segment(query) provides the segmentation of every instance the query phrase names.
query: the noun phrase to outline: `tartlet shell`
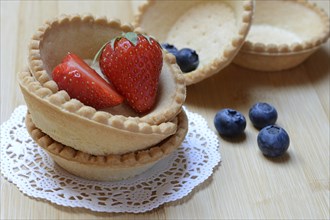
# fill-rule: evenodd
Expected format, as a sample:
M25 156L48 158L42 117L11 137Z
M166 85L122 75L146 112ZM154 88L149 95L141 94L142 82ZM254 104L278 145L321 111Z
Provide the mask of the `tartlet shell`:
M19 84L26 103L31 114L32 119L38 128L55 140L78 150L95 155L120 154L130 152L147 148L160 142L176 132L177 128L177 122L176 118L171 121L162 123L158 125L151 125L145 122L141 122L135 118L130 118L118 116L111 116L108 112L96 111L91 107L85 106L76 99L71 99L64 90L53 92L34 78L29 71L24 71L19 74Z
M32 120L31 115L28 113L25 120L27 129L32 139L50 155L56 163L69 172L75 175L88 179L103 181L109 181L125 179L139 174L151 168L154 164L168 156L180 146L184 139L188 129L188 119L183 109L178 116L178 129L175 134L171 136L162 142L147 149L130 153L119 155L94 156L74 149L55 141L36 127Z
M236 29L234 34L224 47L224 49L211 54L212 58L208 59L201 68L201 64L196 70L184 74L185 80L187 85L197 83L217 73L229 64L230 64L233 59L241 47L249 30L252 21L253 9L253 1L248 1L222 1L218 3L222 4L229 5L234 12ZM156 1L150 0L140 6L135 18L134 25L138 30L156 37L160 42L168 40L166 36L171 29L171 25L179 19L185 12L196 4L201 3L205 4L208 2L214 3L216 1L179 1L175 2L165 1ZM210 35L202 33L197 36L190 35L191 37L204 39L195 44L191 43L189 47L195 50L199 53L199 49L208 46L208 44L217 43L217 39L214 39L214 43L209 41ZM202 25L210 25L209 32L215 26L205 23ZM219 14L218 19L228 19L220 14ZM167 42L166 43L174 44L177 42ZM195 14L196 18L198 18L199 14ZM189 28L187 28L187 33L189 33ZM157 24L154 23L158 20Z
M52 80L51 75L52 69L61 62L65 55L69 52L75 53L85 59L93 59L99 48L112 38L121 34L121 32L127 32L134 31L133 27L129 24L123 24L117 19L108 19L104 17L97 18L91 15L88 14L84 15L63 15L46 22L33 36L29 46L29 52L28 61L30 70L33 76L40 82L42 86L48 89L54 94L58 92L58 85ZM186 89L185 82L180 70L177 65L174 57L170 54L164 53L164 63L168 63L167 75L161 74L161 77L166 77L169 82L163 85L159 90L164 90L163 97L158 98L156 105L150 112L144 115L138 116L127 117L123 115L119 115L120 119L129 120L133 117L140 122L145 122L153 125L157 125L172 120L179 112L185 100L186 94ZM110 113L106 117L118 117ZM93 109L93 112L98 112Z
M304 0L290 0L284 2L287 4L298 4L311 12L313 12L319 16L322 28L322 33L319 35L299 43L268 44L263 42L251 42L248 37L237 55L233 61L233 63L246 68L262 71L278 71L292 68L302 63L320 47L324 43L328 40L330 31L329 30L330 25L328 15L321 9L317 5ZM271 7L269 13L277 10L277 7ZM298 10L291 10L291 13L302 13ZM278 7L281 7L281 1L275 1L278 3ZM295 20L296 24L300 24L300 20ZM303 26L300 28L305 28L309 29L310 27ZM257 0L255 4L259 4ZM257 6L255 10L259 10ZM283 13L283 17L287 16Z

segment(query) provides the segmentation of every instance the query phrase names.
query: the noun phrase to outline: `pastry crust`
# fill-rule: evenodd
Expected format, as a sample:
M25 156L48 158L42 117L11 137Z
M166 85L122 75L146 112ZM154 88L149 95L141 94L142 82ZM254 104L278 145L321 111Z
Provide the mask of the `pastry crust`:
M177 128L177 122L176 118L171 121L162 123L159 125L151 125L147 123L139 121L135 118L129 118L121 116L111 116L108 112L96 111L91 107L85 106L76 99L70 99L66 92L62 90L54 93L48 88L35 79L28 71L20 73L19 78L20 87L34 123L39 128L53 139L59 142L72 147L77 150L96 155L121 154L147 148L160 142L176 132Z
M123 32L133 31L133 27L128 24L123 24L118 20L112 19L108 19L104 17L96 18L91 15L71 15L63 15L47 22L41 27L33 37L30 43L28 60L31 73L42 86L49 90L54 94L53 99L63 99L63 95L67 97L69 96L63 92L59 93L58 87L51 77L51 73L55 66L59 64L68 52L75 53L84 59L92 60L99 49L103 45L114 37L119 35ZM185 100L186 94L186 90L184 78L172 55L164 53L164 63L160 78L157 102L154 107L149 113L142 115L131 114L133 111L126 111L127 115L121 115L116 111L108 111L109 114L103 114L105 110L100 112L88 107L89 113L90 114L102 114L109 119L118 117L110 112L117 112L119 120L132 120L140 122L145 122L153 125L157 125L172 120L179 112ZM73 105L70 98L66 101ZM56 93L61 96L55 96ZM94 117L91 115L91 121Z
M196 70L184 74L185 80L187 85L193 84L201 81L209 77L218 72L230 63L241 47L249 30L252 21L253 5L253 1L179 1L175 2L167 1L156 1L148 0L145 4L141 5L135 19L134 25L138 31L147 33L156 37L161 43L166 42L174 45L180 49L186 47L196 50L199 55L200 63Z
M178 129L176 133L162 142L147 149L120 155L113 154L102 156L96 156L79 151L55 141L36 127L32 120L32 116L28 113L26 117L26 123L27 129L32 138L54 159L54 161L66 170L75 175L89 179L103 181L110 181L124 179L140 174L153 166L154 164L163 159L177 149L183 141L187 132L188 126L188 122L187 117L184 111L182 111L178 116Z
M235 58L233 62L241 66L252 69L264 71L277 71L292 68L298 65L308 58L312 54L324 43L329 39L329 17L324 11L315 5L304 0L299 0L279 1L256 1L256 10L254 16L254 21L244 44L239 53Z

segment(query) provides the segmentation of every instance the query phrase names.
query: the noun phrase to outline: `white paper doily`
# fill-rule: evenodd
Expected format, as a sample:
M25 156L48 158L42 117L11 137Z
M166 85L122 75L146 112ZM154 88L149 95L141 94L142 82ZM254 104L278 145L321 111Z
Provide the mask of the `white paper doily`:
M189 121L189 127L187 135L180 148L164 160L159 162L152 168L141 175L127 180L112 182L99 182L86 180L75 176L67 172L53 162L43 149L37 146L26 131L25 121L27 106L19 106L12 114L11 118L1 125L1 173L8 180L13 183L25 194L31 197L45 199L55 204L72 207L80 207L100 212L126 212L137 213L149 211L165 203L180 199L187 195L198 185L211 176L215 167L221 161L218 138L208 127L207 123L200 115L190 112L185 108Z

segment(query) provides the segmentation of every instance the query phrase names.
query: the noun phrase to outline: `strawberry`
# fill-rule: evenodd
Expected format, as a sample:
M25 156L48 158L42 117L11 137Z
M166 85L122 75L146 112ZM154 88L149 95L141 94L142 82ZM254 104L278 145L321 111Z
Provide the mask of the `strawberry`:
M145 35L128 32L119 37L115 38L106 44L100 51L101 55L99 60L99 64L102 72L109 80L118 92L125 97L128 104L138 113L145 113L151 110L155 104L156 100L159 81L159 77L161 72L163 62L162 51L161 47L157 41Z
M76 55L72 53L68 53L66 57L63 59L62 63L56 66L52 73L53 80L56 82L60 90L65 90L69 94L71 98L75 98L79 100L86 105L92 106L96 109L100 109L117 105L124 101L123 97L120 95L93 69L86 63Z

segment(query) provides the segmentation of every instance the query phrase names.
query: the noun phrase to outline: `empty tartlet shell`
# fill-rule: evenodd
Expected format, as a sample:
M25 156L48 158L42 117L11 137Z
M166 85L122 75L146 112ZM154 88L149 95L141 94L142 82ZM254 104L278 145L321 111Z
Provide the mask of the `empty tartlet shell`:
M231 62L241 47L249 30L252 21L253 9L253 1L242 0L238 1L178 1L174 2L170 1L156 1L150 0L140 6L135 18L134 25L139 31L152 35L162 43L167 43L175 45L179 49L186 47L196 50L197 54L199 55L200 63L197 69L184 74L186 84L189 85L199 82L217 73Z
M175 133L177 129L177 119L157 125L151 125L145 122L141 122L135 118L130 118L118 116L114 117L107 112L97 111L94 108L84 105L76 99L71 99L64 90L54 92L48 87L43 85L33 77L29 71L24 71L19 74L19 81L20 87L34 124L53 139L61 143L80 151L95 155L121 154L143 149L147 148L160 142Z
M124 32L129 32L134 31L132 25L128 24L122 24L118 19L108 19L104 17L95 18L94 16L88 14L86 15L64 15L46 22L33 36L29 46L29 53L28 60L30 71L35 78L44 87L48 89L54 94L58 92L58 86L52 79L51 74L55 66L59 64L68 52L74 53L86 60L92 60L100 48L108 41ZM133 120L130 118L135 117L134 121L144 122L155 125L172 120L179 112L185 100L186 94L186 88L184 79L174 57L166 53L163 53L164 64L160 78L157 102L152 110L146 114L139 116L136 114L131 117L127 115L121 115L107 114L107 119L119 117L122 120ZM99 113L93 109L92 113Z
M292 68L300 64L316 51L320 46L328 40L329 36L329 18L327 14L315 4L303 0L277 1L256 1L256 4L254 16L254 21L251 27L249 34L252 34L252 31L255 25L259 24L268 25L276 27L285 25L287 31L295 31L287 28L294 27L294 29L307 30L312 33L314 27L318 27L320 29L318 34L305 39L303 41L294 43L282 43L278 44L261 42L263 41L254 42L250 40L248 35L240 51L232 62L246 68L262 71L278 71ZM310 21L309 16L314 16L314 21L319 20L315 23L308 25L301 20ZM296 13L298 16L291 20L288 15L292 16ZM295 8L290 10L289 7L299 7L299 9ZM263 18L265 14L268 18ZM298 37L300 33L296 32ZM283 12L280 11L282 8ZM261 3L262 5L258 7Z
M57 164L69 172L75 175L88 179L100 181L110 181L126 179L142 173L149 169L159 161L165 158L180 146L184 139L188 129L188 119L183 109L178 116L178 129L175 134L171 136L162 142L147 149L125 154L119 155L112 154L104 156L95 156L84 152L78 151L53 140L53 139L36 127L32 120L31 115L28 113L25 120L27 129L32 139L50 155Z

